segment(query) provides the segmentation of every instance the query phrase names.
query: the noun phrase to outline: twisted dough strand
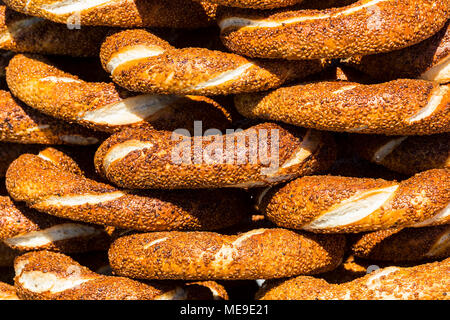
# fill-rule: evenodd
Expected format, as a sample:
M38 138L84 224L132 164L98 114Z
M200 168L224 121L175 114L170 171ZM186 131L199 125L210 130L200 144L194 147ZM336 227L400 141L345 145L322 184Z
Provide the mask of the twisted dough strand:
M284 281L266 283L266 286L260 290L257 295L257 299L266 300L305 300L328 300L332 299L339 300L378 300L382 299L399 300L448 300L450 293L450 279L448 275L450 272L450 258L440 262L430 263L407 268L391 267L380 269L356 280L338 285L328 283L324 280L306 276L302 276Z
M422 227L446 224L450 223L450 169L434 169L417 174L409 179L401 182L389 181L380 179L355 178L335 176L318 176L302 177L274 190L266 190L259 196L259 207L271 221L280 226L323 233L353 233L391 228L410 227Z
M238 55L201 48L192 48L176 49L164 40L145 30L125 30L107 37L101 48L100 55L104 69L110 73L114 82L132 91L163 94L181 94L212 95L259 91L277 87L290 80L303 77L321 71L326 63L318 60L312 61L252 61Z
M165 131L145 130L125 130L113 135L102 144L96 153L95 160L97 171L114 183L122 187L131 188L183 189L188 188L218 188L225 187L246 188L276 184L300 176L323 170L329 167L335 158L335 144L333 138L327 133L311 130L286 128L272 123L263 123L242 131L223 135L188 138Z
M106 184L97 182L80 175L61 168L46 159L30 154L25 154L16 159L10 166L6 175L6 183L8 191L13 199L17 201L24 201L33 209L63 218L108 226L114 226L119 228L146 231L173 230L213 230L230 226L240 221L247 209L247 199L243 193L233 190L226 191L216 190L208 190L196 192L161 192L155 191L143 193L137 193L125 190L120 190Z
M217 6L206 2L196 2L189 0L129 0L125 1L117 0L6 0L5 2L8 6L17 11L51 20L60 23L77 23L84 26L90 25L99 26L132 27L158 27L181 28L198 28L210 25L214 22Z
M335 8L323 10L312 10L282 11L273 13L233 10L224 11L218 18L218 23L221 28L221 36L224 43L232 52L252 57L269 58L308 59L335 58L347 57L360 54L365 55L390 51L408 47L428 38L440 30L445 24L449 16L449 5L448 0L360 0L353 4L340 8Z
M19 299L16 294L16 291L14 287L5 283L0 282L0 300L19 300Z
M193 280L204 279L265 279L286 277L301 274L314 274L334 269L341 262L344 251L345 238L338 235L314 235L299 233L283 229L257 229L238 235L225 235L208 232L162 232L130 235L117 239L112 245L109 251L109 258L111 266L116 274L141 279L189 279Z
M5 142L12 142L26 144L54 144L89 145L98 144L100 135L82 127L76 125L72 125L49 117L21 104L15 99L11 95L8 91L0 90L0 141Z
M259 118L276 121L280 121L299 126L332 131L394 135L425 135L448 132L450 124L450 85L440 85L434 82L422 80L401 79L379 84L363 85L358 83L342 81L309 83L280 88L270 92L245 94L240 95L235 98L236 107L243 116L250 118Z
M220 105L213 100L205 97L189 96L136 95L118 88L113 83L93 82L86 82L75 76L65 72L55 67L43 57L18 54L10 61L7 72L7 82L12 93L34 109L54 117L98 130L112 132L128 126L150 125L157 128L167 130L174 130L178 128L191 128L195 120L202 121L205 127L223 129L227 128L230 124L229 114Z

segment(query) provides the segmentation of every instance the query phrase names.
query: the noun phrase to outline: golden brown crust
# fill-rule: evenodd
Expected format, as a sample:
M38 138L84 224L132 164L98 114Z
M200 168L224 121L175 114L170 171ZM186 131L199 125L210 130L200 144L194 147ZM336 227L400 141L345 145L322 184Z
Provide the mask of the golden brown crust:
M16 290L15 290L14 286L9 285L5 283L0 282L0 300L19 300L19 299L16 294Z
M448 21L443 29L431 37L415 45L403 49L381 54L353 57L344 61L344 63L364 72L372 77L382 81L387 81L398 78L420 78L437 81L441 83L446 83L450 82L450 76L449 72L441 74L429 71L433 68L448 62L450 53L450 25Z
M69 73L64 72L57 68L46 59L40 56L19 54L12 59L8 67L7 76L8 85L12 93L34 109L54 117L98 130L112 132L128 126L143 126L148 125L161 130L174 130L178 128L186 128L192 131L194 121L201 121L206 128L226 129L230 124L230 117L227 111L215 101L206 97L194 96L181 97L177 96L142 95L138 96L117 87L113 83L93 82L87 82ZM132 105L134 100L137 105Z
M342 284L329 284L324 280L306 276L302 276L284 281L273 281L265 283L265 285L257 294L256 298L263 300L328 300L332 299L343 300L378 300L382 299L397 300L448 300L450 293L450 258L441 262L437 262L405 268L394 267L390 267L376 271L356 280Z
M207 190L195 192L182 191L166 192L155 191L140 193L124 190L120 190L106 184L98 182L60 168L50 162L30 154L25 154L12 163L7 172L7 187L10 194L16 201L25 201L30 207L49 214L78 221L135 230L150 231L173 230L213 230L228 227L240 221L248 209L247 199L245 194L237 190Z
M449 217L444 214L448 208L450 200L450 169L434 169L417 174L409 179L399 182L379 179L357 178L334 176L319 176L303 177L293 181L284 186L265 192L259 207L267 216L270 220L279 226L323 233L333 233L337 232L352 233L410 226L425 226L449 224Z
M257 9L269 9L285 7L294 5L303 2L303 0L207 0L204 2L208 2L220 5L232 7L248 8ZM200 0L194 0L197 1L202 1Z
M450 134L446 133L433 135L425 136L397 136L393 137L369 135L356 135L350 136L350 142L357 153L365 159L383 166L391 170L404 174L409 175L435 168L450 168Z
M30 300L146 300L163 299L166 294L167 299L173 298L176 287L168 285L146 284L126 278L100 275L77 263L69 257L62 254L46 251L39 251L25 254L19 257L15 261L15 269L16 273L15 284L18 296L22 299Z
M87 145L98 144L100 135L82 127L57 120L42 114L20 103L18 100L14 99L8 91L0 90L0 141L27 144L62 144Z
M300 233L283 229L256 229L243 234L233 235L226 235L208 232L161 232L129 235L115 240L109 251L109 258L111 266L116 274L141 279L189 279L193 280L210 279L265 279L286 277L301 274L315 274L333 269L340 263L344 252L345 238L337 235L330 235L326 236Z
M5 5L0 5L0 33L1 37L0 49L18 52L30 52L46 54L55 54L75 56L96 56L102 40L110 30L107 28L100 28L84 27L83 30L70 29L65 25L61 25L42 19L28 16L9 9Z
M244 94L236 96L235 101L237 110L244 116L250 118L259 118L275 121L280 121L295 125L322 130L392 135L426 135L444 132L448 131L450 120L450 86L423 80L402 79L380 84L366 85L342 81L309 83L280 88L270 92Z
M4 177L8 168L12 161L13 161L17 158L22 154L27 153L34 153L43 147L36 145L28 145L12 143L0 143L0 177Z
M441 226L418 228L394 229L384 230L358 235L351 247L353 254L358 257L381 261L416 261L430 259L440 259L450 257L450 225Z
M285 10L274 13L270 12L244 12L237 10L225 10L218 16L218 23L221 28L221 34L224 44L233 52L252 57L271 58L306 59L336 58L347 57L360 54L365 55L396 50L410 46L428 38L440 30L447 21L449 14L448 0L382 0L361 0L346 7L321 10L303 10L293 11Z
M40 17L64 24L69 23L73 24L77 23L83 26L91 25L98 26L131 27L159 27L182 28L196 28L208 26L214 23L217 5L206 2L196 2L189 0L144 0L120 1L116 0L112 1L97 1L97 3L91 4L86 0L74 7L72 3L65 5L62 0L6 0L5 3L14 10L31 15Z
M308 61L252 61L234 54L202 48L190 48L176 49L167 42L146 30L125 30L107 37L101 48L100 55L103 67L112 74L113 81L132 91L163 94L193 94L207 95L230 94L259 91L277 87L290 80L303 77L321 71L327 62L318 60Z
M197 136L192 138L165 131L145 130L125 130L113 135L102 144L96 153L95 160L97 171L114 183L124 188L154 188L161 189L194 188L210 188L233 187L246 188L276 184L300 176L327 169L335 159L335 144L331 136L323 132L285 127L271 123L262 123L245 130L223 135Z

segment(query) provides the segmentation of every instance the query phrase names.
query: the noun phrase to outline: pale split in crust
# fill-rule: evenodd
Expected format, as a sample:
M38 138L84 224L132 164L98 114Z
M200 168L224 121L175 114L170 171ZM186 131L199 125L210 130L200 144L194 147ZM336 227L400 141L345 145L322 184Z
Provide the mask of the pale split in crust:
M256 229L245 233L234 235L226 235L208 232L162 232L138 234L123 237L114 241L109 251L109 258L111 266L116 274L133 278L146 279L264 279L287 277L302 274L315 274L335 269L340 263L344 254L345 238L339 235L319 235L300 233L284 229Z
M218 23L221 28L221 36L224 43L232 52L252 57L267 58L312 59L349 57L355 55L365 55L391 51L408 47L426 39L438 32L445 24L449 15L449 6L447 0L361 0L345 7L320 10L285 10L274 13L257 11L225 10L218 16Z
M343 61L344 63L364 72L374 78L383 81L392 80L398 78L417 78L444 83L450 82L450 34L449 21L443 29L431 37L416 45L402 49L380 54L353 57Z
M366 134L405 135L426 135L447 132L450 124L450 85L440 85L435 82L423 80L400 79L384 83L365 85L357 83L344 81L327 81L303 84L279 88L270 92L241 94L236 96L235 101L237 109L244 117L286 122L294 125L322 130Z
M450 224L440 226L416 228L394 229L383 230L357 235L351 246L351 250L354 255L362 258L380 261L392 261L396 262L403 261L415 261L445 258L450 257Z
M205 27L214 24L217 7L217 5L206 2L197 2L189 0L134 0L6 0L5 2L8 6L17 11L34 16L44 18L56 22L66 24L79 24L83 26L91 25L96 26L133 27L157 27L180 28L196 28Z
M102 144L96 153L95 162L97 171L115 184L127 188L146 189L150 188L165 189L219 188L224 187L248 188L272 185L298 177L327 169L335 159L335 143L331 135L320 131L290 128L271 123L262 123L245 130L228 134L189 138L165 131L147 130L125 130L113 135Z
M85 27L82 29L69 29L67 25L62 25L51 22L41 18L24 15L9 9L5 6L0 4L0 49L18 52L29 52L47 54L53 54L75 56L96 56L102 40L109 31L109 28L100 28Z
M24 105L12 97L9 91L0 90L0 141L27 144L46 144L61 145L65 144L72 145L91 145L99 143L101 135L85 128L49 117Z
M146 231L177 230L214 230L232 226L241 220L249 209L247 196L239 190L219 190L159 192L155 190L141 193L118 189L106 184L97 182L80 175L59 167L45 158L29 154L25 154L16 159L10 166L6 175L6 183L8 191L13 199L17 201L24 201L29 207L48 214L63 218L90 223L127 229Z
M307 61L284 61L280 60L268 61L253 61L234 54L202 48L190 48L176 49L167 42L146 30L125 30L107 37L101 48L100 55L103 66L112 76L113 81L132 91L163 94L194 94L207 95L230 94L259 91L277 87L290 80L304 77L322 70L328 62L319 60Z
M270 220L280 226L295 229L301 229L321 233L353 233L403 227L422 227L448 224L450 220L450 169L433 169L418 174L406 180L399 182L380 179L358 178L335 176L318 176L302 177L283 186L272 189L266 190L257 198L260 210L265 213Z
M222 131L230 126L230 117L227 111L214 100L199 96L151 95L136 95L119 88L112 83L96 82L87 82L74 75L60 70L43 57L18 54L11 60L7 69L7 80L9 88L14 95L36 110L56 118L72 122L98 130L110 132L119 130L128 126L150 126L163 130L173 130L184 127L192 132L194 121L202 121L202 125L206 128L216 128Z
M448 300L450 295L450 279L448 275L450 272L450 258L440 262L436 262L404 268L400 267L389 267L377 270L365 276L349 282L341 284L331 284L322 279L305 276L301 276L283 281L266 282L264 287L257 293L256 298L262 300L376 300L384 299L391 300Z
M361 157L372 162L383 166L389 169L403 174L410 175L435 168L450 168L450 133L443 133L441 134L418 136L392 136L370 135L351 135L349 140L354 149Z

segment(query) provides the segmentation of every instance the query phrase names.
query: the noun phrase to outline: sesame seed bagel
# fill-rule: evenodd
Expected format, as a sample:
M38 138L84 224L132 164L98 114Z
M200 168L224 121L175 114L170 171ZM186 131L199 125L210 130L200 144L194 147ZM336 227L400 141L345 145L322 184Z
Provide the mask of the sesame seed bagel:
M351 249L354 255L358 257L380 261L417 261L427 259L440 259L450 257L450 225L443 225L441 226L418 228L394 229L382 230L359 235L352 245Z
M11 95L9 91L0 90L0 142L11 142L25 144L53 144L60 145L64 144L75 145L92 145L98 143L100 135L96 133L77 125L72 125L47 116L26 106L15 99Z
M220 5L232 7L248 8L257 9L269 9L285 7L294 5L302 2L305 0L205 0L208 2ZM202 0L194 0L200 2Z
M17 11L34 16L41 17L56 22L66 24L78 24L85 27L89 25L98 26L131 27L156 27L179 28L199 28L214 24L217 7L218 6L207 2L197 2L189 0L128 0L124 1L120 0L78 0L74 1L60 0L6 0L5 3L11 8Z
M256 229L245 233L236 235L229 235L207 232L160 232L129 235L118 239L114 241L109 251L109 258L112 269L118 275L141 279L180 279L191 280L214 279L266 279L286 277L302 274L314 274L334 269L341 262L344 251L345 238L338 235L329 235L325 236L299 233L284 229Z
M14 286L12 286L2 282L0 282L0 300L19 300L19 299L16 294L16 290L15 290Z
M433 169L418 174L402 182L390 181L380 179L358 178L335 176L312 176L299 178L283 186L263 191L258 198L258 207L266 214L268 218L278 226L321 233L354 233L392 228L407 227L422 227L446 224L450 223L450 169Z
M237 11L232 9L224 10L218 17L218 23L221 29L221 36L224 43L232 52L251 57L268 58L303 59L339 58L357 55L365 55L391 51L408 47L426 39L438 32L444 25L449 17L450 8L447 0L362 0L344 7L321 10L285 10L274 13L270 12Z
M379 84L365 85L353 82L339 81L327 81L303 84L280 88L269 92L244 94L236 96L235 101L237 110L245 117L279 121L299 126L321 130L347 132L393 135L426 135L447 132L450 126L450 85L439 85L438 83L424 80L401 79Z
M109 30L108 28L96 28L86 27L82 30L72 29L65 25L61 25L39 18L24 15L9 9L5 5L0 5L0 49L18 52L30 52L46 54L54 54L74 56L97 56L101 42Z
M38 156L26 154L16 159L10 166L6 175L6 183L8 191L13 199L17 201L24 201L29 207L48 214L77 221L134 230L149 231L174 230L214 230L228 227L240 221L246 214L248 206L246 195L237 190L207 190L195 192L166 192L152 191L141 193L118 189L106 184L95 181L57 166L53 163Z
M397 172L409 175L435 168L450 168L450 133L444 133L435 135L423 136L396 136L396 137L368 135L357 135L350 136L350 142L357 153L363 158Z
M343 62L364 72L372 77L382 81L387 81L399 78L417 78L444 83L450 82L450 24L448 21L443 29L428 39L416 45L387 53L373 55L353 57Z
M274 281L266 282L264 287L257 293L256 298L262 300L387 300L448 300L450 293L450 258L441 262L437 262L403 268L399 267L389 267L377 270L365 276L349 282L341 284L331 284L322 279L315 278L307 276L301 276L291 279L283 281Z
M96 170L115 184L122 187L144 189L148 188L165 189L220 188L224 187L247 188L277 184L297 177L327 169L335 159L335 144L332 136L327 133L316 131L283 127L272 123L262 123L245 130L222 135L215 132L211 135L189 137L179 132L148 130L125 130L113 135L102 144L95 155Z
M199 96L184 96L136 95L119 88L112 83L96 82L87 82L74 75L60 70L43 57L18 54L11 60L7 69L7 81L11 92L25 103L38 111L56 118L72 122L98 130L110 132L119 130L124 127L148 125L163 130L174 130L178 128L186 128L191 131L195 120L201 121L205 127L223 129L230 127L230 117L227 111L212 99Z
M80 223L75 223L69 220L62 219L47 215L27 208L26 206L13 203L9 197L5 196L0 196L0 241L2 241L11 248L17 251L49 250L67 253L75 253L100 250L104 250L108 248L110 240L105 231L98 227Z
M186 291L181 287L169 285L146 284L126 278L100 275L81 265L69 257L62 254L48 251L38 251L23 254L15 260L14 266L16 275L14 280L17 294L21 299L28 300L178 300L186 298Z
M277 87L290 80L303 77L321 71L326 63L318 60L310 61L252 61L235 54L201 48L188 48L178 49L171 46L168 42L145 30L125 30L107 37L101 48L100 55L104 69L110 73L114 82L132 91L162 94L196 94L205 95L232 94L265 90Z

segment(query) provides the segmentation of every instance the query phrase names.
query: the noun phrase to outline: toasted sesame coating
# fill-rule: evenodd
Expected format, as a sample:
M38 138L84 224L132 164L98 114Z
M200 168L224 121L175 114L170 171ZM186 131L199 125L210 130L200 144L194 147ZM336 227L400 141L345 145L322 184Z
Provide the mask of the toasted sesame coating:
M383 81L387 81L399 78L420 78L428 80L433 80L442 83L446 83L450 82L450 74L448 71L441 74L438 72L430 72L435 68L448 62L450 58L450 24L448 21L443 29L431 37L415 45L403 49L381 54L352 57L344 61L344 63L360 70L374 78Z
M22 204L15 204L8 196L0 196L0 240L13 249L19 251L48 250L69 253L76 253L89 251L104 250L109 246L110 238L101 228L78 223L74 223L69 220L54 217L28 208ZM42 241L42 237L46 237L45 241Z
M77 125L71 125L65 122L52 118L30 108L21 103L16 99L12 97L9 91L0 90L0 141L27 144L57 144L88 145L97 144L101 135Z
M12 161L13 161L17 158L22 154L27 153L34 153L42 148L41 146L37 145L30 145L11 143L0 143L0 177L4 177L8 168Z
M9 267L13 265L13 262L18 253L17 251L12 249L5 244L1 241L0 242L0 267Z
M361 278L342 284L331 284L322 279L319 279L307 276L301 276L283 281L274 281L266 282L264 287L257 293L256 298L262 300L380 300L384 299L393 300L450 300L450 258L440 262L436 262L404 268L396 267L389 267L375 271Z
M323 132L285 127L271 123L262 123L245 130L222 135L217 135L188 137L166 131L146 130L125 130L113 135L102 144L96 153L95 162L97 171L118 186L129 188L181 189L234 187L245 188L277 184L294 178L327 169L335 159L335 145L331 135Z
M236 109L244 116L250 118L259 118L267 120L278 121L304 127L330 131L394 135L426 135L447 132L450 126L450 85L440 85L434 82L423 80L402 79L384 83L368 85L343 81L327 81L303 84L279 88L271 92L242 94L235 97Z
M2 282L0 282L0 300L19 300L19 299L16 294L16 290L15 290L14 286L12 286Z
M230 117L227 111L214 100L199 96L188 96L184 97L174 96L143 95L139 96L119 88L112 83L96 82L86 82L74 75L64 72L53 65L44 57L18 54L11 60L7 69L7 79L9 87L12 93L31 107L50 116L82 125L97 130L112 132L128 126L150 126L163 130L174 130L178 128L186 128L192 132L194 121L202 121L204 127L211 128L225 129L230 126ZM140 99L133 106L133 100Z
M171 46L168 42L145 30L139 30L122 31L107 37L101 48L100 56L104 69L111 73L113 81L129 90L147 93L212 95L231 94L260 91L278 87L285 82L304 77L322 70L329 62L319 60L305 61L293 61L271 60L252 61L235 54L202 48L186 48L178 49Z
M411 226L426 226L448 224L450 217L445 214L450 202L450 169L433 169L418 174L402 182L388 181L381 179L358 178L335 176L312 176L299 178L283 186L274 188L265 192L261 199L259 206L260 210L266 214L268 218L278 226L322 233L353 233Z
M0 45L0 49L18 52L29 52L47 54L53 54L75 56L96 56L102 40L110 30L109 28L98 28L86 27L82 29L69 29L68 26L58 24L39 18L24 15L9 9L5 5L0 5L0 32L1 38Z
M391 51L411 46L432 36L442 28L448 19L450 10L448 0L362 0L344 7L321 10L285 10L276 12L252 11L244 12L232 9L221 11L218 16L218 23L221 28L222 41L233 52L251 57L270 58L303 59L341 58L360 54L365 55Z
M215 20L217 5L206 2L197 2L189 0L132 0L128 1L114 0L95 1L93 4L88 1L72 1L68 2L63 0L6 0L5 3L11 8L17 11L34 16L41 17L59 23L75 23L86 26L142 27L194 28L204 27L213 24Z
M232 7L248 8L257 9L269 9L285 7L294 5L303 2L303 0L207 0L204 2L208 2L220 5ZM202 1L200 0L194 0L197 1Z
M38 251L23 254L15 260L15 287L20 298L27 300L143 300L166 299L179 299L184 297L185 293L182 288L171 285L152 283L143 283L126 278L100 275L81 265L69 257L62 254L48 251Z
M383 166L391 170L404 174L409 175L435 168L450 168L450 133L437 134L426 136L396 136L392 137L376 135L354 135L350 136L350 142L358 154L365 159Z
M429 259L440 259L450 257L450 225L439 226L419 228L391 229L383 230L357 235L351 246L351 250L354 255L358 257L380 261L392 261L396 262L403 261L417 261Z
M106 184L97 182L59 167L54 164L35 155L26 154L21 156L11 164L6 175L8 191L14 200L26 202L29 207L62 218L120 228L147 231L176 230L213 230L228 227L240 221L248 211L248 201L246 195L238 190L207 190L194 192L182 191L165 192L155 191L140 193L124 190L120 190Z
M285 277L302 274L314 274L334 269L341 261L344 252L345 238L338 235L317 235L297 232L284 229L256 229L242 234L229 235L207 232L159 232L129 235L118 239L114 241L109 251L109 258L111 266L116 274L139 279L187 279L191 280L214 279L268 279Z

